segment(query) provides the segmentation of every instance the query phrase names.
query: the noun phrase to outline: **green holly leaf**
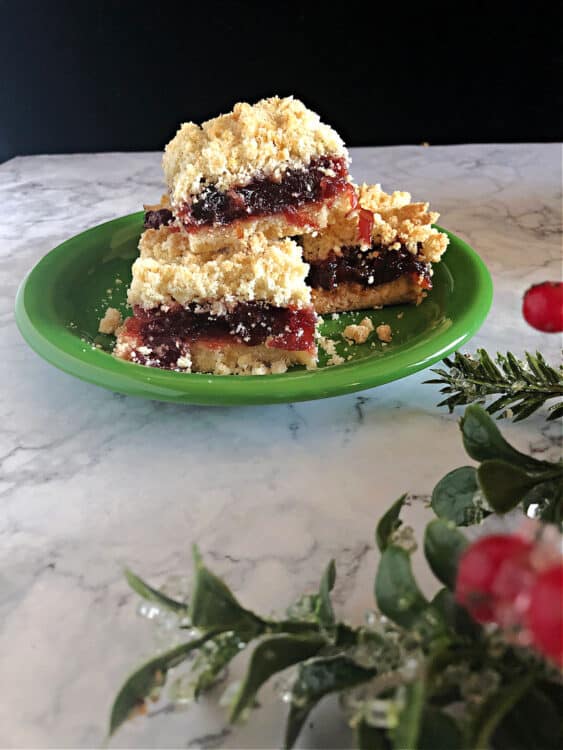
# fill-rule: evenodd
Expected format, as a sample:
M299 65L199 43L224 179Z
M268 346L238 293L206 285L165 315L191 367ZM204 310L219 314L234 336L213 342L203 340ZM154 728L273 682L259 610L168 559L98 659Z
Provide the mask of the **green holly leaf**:
M392 535L401 524L399 516L408 495L405 493L393 503L386 513L381 518L376 529L376 542L380 552L383 552L391 542Z
M274 674L283 670L290 666L315 656L326 643L325 639L321 637L305 637L289 635L277 635L262 641L253 651L245 678L231 711L231 721L236 721L244 710L253 704L256 695L261 686Z
M421 592L413 575L410 557L404 549L391 545L386 548L382 555L377 572L375 584L375 598L380 611L398 624L406 628L411 627L423 610L428 606L428 602Z
M477 470L477 477L482 491L491 507L498 513L503 514L516 507L521 503L529 492L539 481L538 477L531 476L525 471L519 467L502 460L494 459L484 461Z
M158 590L152 587L140 578L129 569L125 569L125 576L130 587L143 598L179 615L187 614L189 604L175 600Z
M499 459L515 465L537 471L545 468L546 463L535 459L514 449L503 437L495 423L483 408L474 404L467 407L460 423L465 449L470 457L477 461L483 461L491 459Z
M266 627L266 622L252 612L242 607L224 582L207 569L203 563L197 547L194 547L195 581L189 613L193 626L205 630L211 629L222 632L233 631L244 640L248 641L265 631Z
M338 655L314 660L300 664L297 678L292 689L292 701L286 726L285 749L293 747L309 714L316 704L324 697L329 694L351 688L369 680L377 674L375 670L362 667L345 655Z
M432 508L438 517L451 521L458 526L472 525L478 516L488 515L488 511L483 511L478 504L482 494L477 479L476 468L468 466L464 466L450 472L440 480L433 490L431 502Z
M424 537L424 553L432 571L439 580L450 589L454 588L457 575L457 569L460 555L466 547L468 543L465 537L451 524L440 519L436 519L427 525Z
M157 696L166 680L167 672L184 661L196 650L202 647L215 634L209 633L198 639L180 645L148 661L133 673L122 686L115 700L111 711L109 731L110 736L127 720L138 712L142 712L146 704L146 700Z

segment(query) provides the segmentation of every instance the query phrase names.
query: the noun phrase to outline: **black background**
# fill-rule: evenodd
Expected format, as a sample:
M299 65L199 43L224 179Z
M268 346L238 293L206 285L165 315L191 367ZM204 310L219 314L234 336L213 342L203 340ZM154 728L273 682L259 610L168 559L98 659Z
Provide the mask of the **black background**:
M0 114L0 162L17 154L121 150L160 150L183 120L201 121L229 109L236 100L254 101L269 94L296 94L338 129L350 146L419 143L554 141L562 136L561 4L556 2L443 4L431 3L330 3L171 2L143 1L0 0L1 109Z

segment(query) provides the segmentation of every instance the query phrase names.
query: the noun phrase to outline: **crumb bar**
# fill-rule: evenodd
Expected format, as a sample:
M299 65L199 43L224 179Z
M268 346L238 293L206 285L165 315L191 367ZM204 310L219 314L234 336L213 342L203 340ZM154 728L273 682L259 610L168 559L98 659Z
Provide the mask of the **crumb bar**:
M134 313L120 328L114 353L117 357L148 366L192 372L212 372L218 374L260 374L280 372L294 363L313 368L316 363L315 327L317 318L311 303L310 289L304 284L309 267L303 262L299 246L290 239L273 242L257 234L248 246L206 255L188 252L185 237L165 227L144 231L140 243L140 256L133 265L133 279L127 296Z
M371 308L403 303L419 304L432 285L432 264L439 261L448 244L448 237L431 225L438 219L438 213L429 211L427 203L412 203L410 195L404 192L384 193L379 185L370 186L364 185L357 189L357 207L323 231L302 237L303 254L310 267L308 278L316 311L322 313Z
M339 135L297 99L273 97L252 105L241 103L235 105L232 112L207 121L200 126L193 123L185 123L165 149L163 167L169 191L170 206L161 217L169 222L171 213L178 227L189 235L193 252L209 252L222 246L231 246L259 231L271 240L321 230L334 221L333 213L347 213L353 206L355 195L348 171L348 154Z

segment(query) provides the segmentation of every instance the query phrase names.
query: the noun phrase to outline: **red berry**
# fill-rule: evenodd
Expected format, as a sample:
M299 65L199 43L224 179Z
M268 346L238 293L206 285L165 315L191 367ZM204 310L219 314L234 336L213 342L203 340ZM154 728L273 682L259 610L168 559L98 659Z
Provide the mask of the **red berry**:
M539 651L559 664L563 667L563 563L549 568L538 574L536 582L531 592L530 605L527 618L528 627L531 633L533 642Z
M563 332L563 282L543 282L528 289L524 296L522 312L525 319L529 325L543 332Z
M513 573L515 567L527 568L529 554L532 547L531 543L516 535L489 535L478 540L464 551L459 563L456 584L456 600L467 609L474 619L482 623L496 621L495 607L498 601L508 602L514 599L518 593L514 584L515 580ZM507 563L506 574L502 569Z
M491 590L493 600L494 620L503 630L520 632L522 624L529 607L531 589L535 585L537 573L530 565L530 556L528 551L524 554L517 554L501 563L492 585Z

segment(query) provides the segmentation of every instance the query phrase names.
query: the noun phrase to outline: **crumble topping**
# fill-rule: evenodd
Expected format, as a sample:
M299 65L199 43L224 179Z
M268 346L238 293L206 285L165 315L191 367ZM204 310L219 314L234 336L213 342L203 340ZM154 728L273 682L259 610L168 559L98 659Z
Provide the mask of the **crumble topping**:
M370 185L363 183L357 190L359 203L361 207L374 213L387 210L400 208L411 203L411 193L404 191L395 191L390 194L385 193L382 189L380 184Z
M108 307L103 317L100 321L98 329L99 333L113 335L121 324L122 320L120 311L115 308Z
M276 96L259 101L255 104L237 103L231 112L205 122L200 126L192 122L184 123L166 147L163 159L163 167L173 207L184 203L211 184L224 191L235 185L243 185L259 173L279 180L287 167L301 168L317 157L328 155L347 158L347 152L339 135L301 102L293 97L281 98Z
M176 363L176 368L190 372L191 372L192 362L189 352L185 352L181 357L179 357Z
M357 325L353 324L347 326L343 332L343 336L349 341L358 344L365 343L372 331L373 333L374 327L370 318L366 317Z
M439 214L429 210L429 203L411 203L411 195L407 192L396 191L391 194L384 193L379 184L373 185L364 184L357 189L358 204L359 208L350 212L341 212L327 229L317 234L303 237L304 258L309 261L326 258L332 251L339 255L342 247L360 246L366 251L370 246L360 238L361 222L366 220L361 211L369 212L368 229L371 243L383 245L390 250L398 250L403 246L411 253L419 256L422 262L438 262L445 251L449 242L449 238L431 225L439 219Z
M364 184L359 188L359 206L373 213L373 227L371 233L372 241L390 246L395 250L402 245L414 254L418 254L425 262L438 262L445 251L449 242L448 236L431 226L439 219L439 212L429 211L429 204L425 202L412 203L410 194L406 192L395 192L390 195L383 192L380 185L371 186Z
M337 353L336 346L336 342L332 339L322 336L318 336L318 341L319 345L328 356L327 365L332 366L344 363L345 359Z
M309 267L302 259L301 248L292 240L269 241L262 235L257 234L249 238L248 243L232 249L224 249L212 254L196 254L189 251L189 246L183 234L160 229L144 231L140 241L141 256L133 264L133 277L128 296L128 303L148 309L177 302L184 306L193 303L204 303L215 300L263 301L278 307L296 306L301 307L310 305L311 293L305 282Z
M381 342L387 343L391 342L392 338L392 331L390 325L386 324L382 324L377 326L375 330L377 336Z

